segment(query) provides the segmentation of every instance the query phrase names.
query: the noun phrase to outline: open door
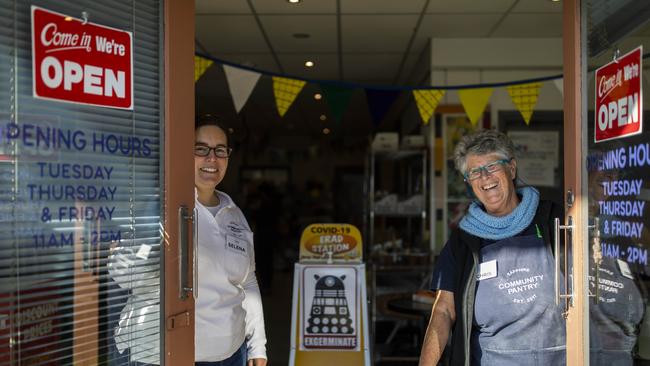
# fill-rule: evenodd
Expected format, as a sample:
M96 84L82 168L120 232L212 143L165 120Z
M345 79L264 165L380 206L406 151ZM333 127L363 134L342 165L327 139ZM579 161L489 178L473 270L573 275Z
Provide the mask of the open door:
M567 212L564 223L570 261L567 269L570 279L567 294L560 295L567 309L567 365L624 365L643 364L650 359L650 315L647 310L648 294L650 232L646 229L650 222L646 203L650 198L650 134L643 126L644 104L643 51L649 48L648 27L650 3L633 1L608 2L600 0L564 1L564 37L565 183L565 208Z

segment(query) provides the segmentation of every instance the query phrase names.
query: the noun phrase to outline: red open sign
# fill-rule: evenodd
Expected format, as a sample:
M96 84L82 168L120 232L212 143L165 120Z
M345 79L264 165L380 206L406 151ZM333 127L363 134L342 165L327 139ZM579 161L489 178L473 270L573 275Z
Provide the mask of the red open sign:
M595 73L595 143L642 133L642 84L641 80L642 66L641 62L642 56L642 46L599 68Z
M133 77L132 36L129 32L95 24L37 7L32 5L32 55L33 97L124 109L133 109Z

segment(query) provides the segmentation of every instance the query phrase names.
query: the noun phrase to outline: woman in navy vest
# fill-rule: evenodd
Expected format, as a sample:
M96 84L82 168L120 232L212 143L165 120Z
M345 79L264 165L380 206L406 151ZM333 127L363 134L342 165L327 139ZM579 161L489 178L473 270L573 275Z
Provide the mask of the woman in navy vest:
M565 324L560 307L555 305L553 269L554 258L549 238L553 217L561 217L561 207L546 201L540 201L538 191L531 187L516 188L517 165L513 143L506 135L495 130L482 130L472 135L466 136L458 143L454 153L455 165L473 194L475 199L441 252L432 279L432 290L437 291L421 354L420 365L437 365L451 335L451 341L447 356L452 365L565 365Z

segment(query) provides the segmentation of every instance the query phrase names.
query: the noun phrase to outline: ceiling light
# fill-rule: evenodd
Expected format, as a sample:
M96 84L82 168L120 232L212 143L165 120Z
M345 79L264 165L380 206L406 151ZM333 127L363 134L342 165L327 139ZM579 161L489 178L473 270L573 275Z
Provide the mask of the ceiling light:
M321 116L319 117L321 121L325 121L327 118L327 117L325 114L321 114L323 115L319 115Z
M319 93L315 93L314 95L314 99L317 100L318 100L322 99L322 95Z
M312 67L314 66L314 62L309 60L305 62L305 66L308 67Z
M324 128L322 131L322 133L326 135L330 133L330 129L328 128Z
M288 0L289 3L296 4L300 2L302 0Z
M553 2L560 2L560 0L550 0Z

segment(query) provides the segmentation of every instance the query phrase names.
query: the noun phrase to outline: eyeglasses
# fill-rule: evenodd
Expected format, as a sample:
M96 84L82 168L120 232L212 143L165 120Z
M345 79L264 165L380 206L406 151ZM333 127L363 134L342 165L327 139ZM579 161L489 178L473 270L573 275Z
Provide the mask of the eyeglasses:
M204 157L209 156L212 150L214 150L214 155L218 158L228 158L231 154L232 148L223 145L219 145L215 147L211 147L203 145L196 145L194 148L194 156Z
M511 162L512 159L501 159L493 162L470 170L463 175L466 181L471 181L477 179L481 177L483 171L488 175L495 173L501 169L505 165Z

